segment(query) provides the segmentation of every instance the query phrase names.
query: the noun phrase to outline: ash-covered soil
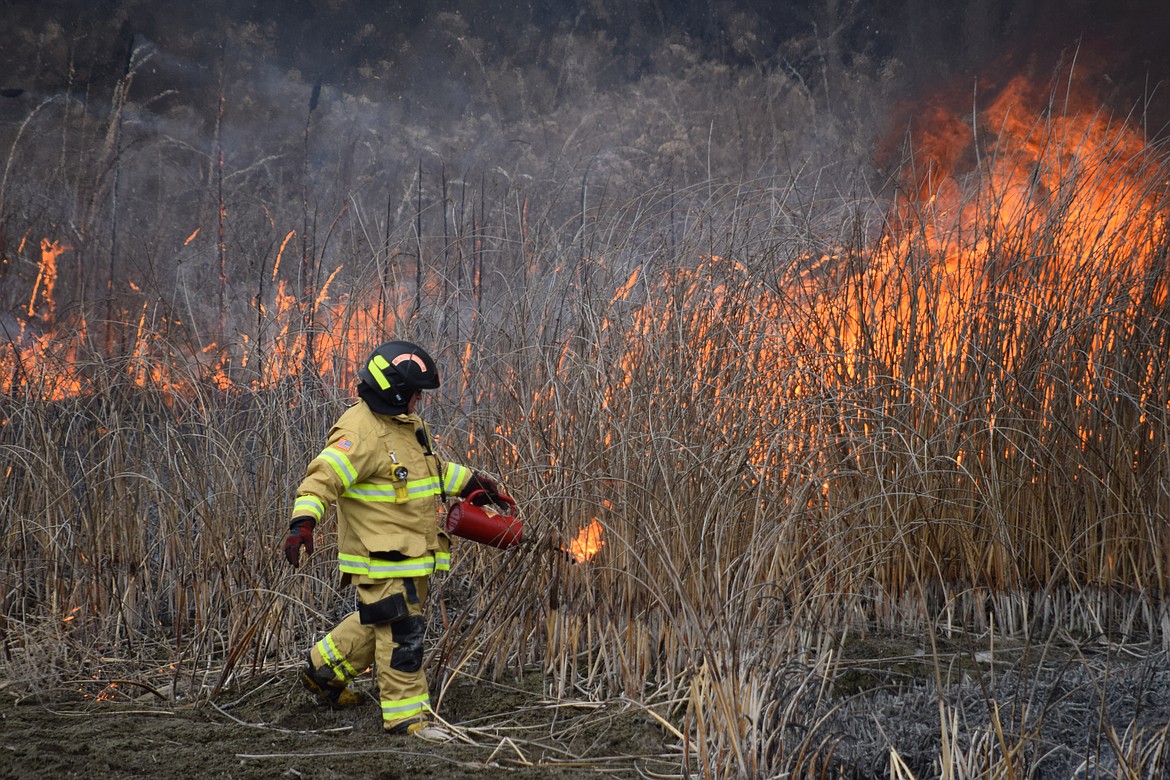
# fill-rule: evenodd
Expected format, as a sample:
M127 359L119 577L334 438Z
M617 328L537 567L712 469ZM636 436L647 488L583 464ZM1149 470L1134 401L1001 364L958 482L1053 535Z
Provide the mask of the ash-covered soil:
M1041 780L1170 780L1170 655L1160 647L1092 642L1002 643L993 650L985 645L979 650L941 641L938 655L925 652L921 642L882 641L863 641L845 649L849 659L837 679L832 710L823 723L823 734L834 747L833 764L843 777L859 780L891 777L891 751L916 779L940 777L939 756L949 750L960 777L980 778L1001 775L1003 764L994 769L987 757L1013 754L1015 775ZM950 745L944 745L940 724L945 718Z
M334 711L321 707L300 687L291 669L236 694L220 696L214 705L191 706L164 701L150 693L117 702L81 700L67 692L31 696L10 685L0 692L0 778L116 778L141 777L194 778L412 778L558 778L637 777L647 770L678 775L679 761L653 717L636 705L554 701L544 696L539 674L510 682L461 682L449 687L440 710L449 722L458 724L459 739L438 745L413 737L395 737L382 734L378 708L367 683L362 706Z

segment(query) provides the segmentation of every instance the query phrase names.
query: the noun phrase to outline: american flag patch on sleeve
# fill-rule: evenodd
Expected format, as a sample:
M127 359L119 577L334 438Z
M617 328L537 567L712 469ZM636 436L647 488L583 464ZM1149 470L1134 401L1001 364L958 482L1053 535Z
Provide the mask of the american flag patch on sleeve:
M353 445L352 441L347 438L342 437L338 440L333 446L342 451L347 452L351 449Z

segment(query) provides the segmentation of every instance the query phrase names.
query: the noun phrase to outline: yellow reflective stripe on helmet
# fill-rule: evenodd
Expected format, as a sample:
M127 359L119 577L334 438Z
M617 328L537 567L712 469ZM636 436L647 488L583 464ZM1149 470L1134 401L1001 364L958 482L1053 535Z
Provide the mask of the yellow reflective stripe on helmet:
M389 361L380 354L375 354L368 363L367 367L370 373L374 378L381 390L390 390L391 384L383 372L383 370L390 367Z
M445 463L443 479L443 487L446 493L453 495L458 495L468 483L472 476L472 470L466 467L455 463Z
M359 673L338 650L330 633L317 643L317 649L326 663L340 681L347 683L357 677Z
M381 707L384 720L395 721L408 717L421 714L424 710L429 711L430 707L429 694L422 695L398 700L381 700Z
M325 507L323 502L315 496L309 495L301 495L295 499L292 517L308 516L312 517L315 521L320 521L325 512Z
M344 573L361 575L376 579L385 579L411 577L425 577L433 573L437 567L435 556L430 554L420 557L394 561L340 553L338 557L339 569Z
M329 447L321 452L318 457L330 464L342 482L344 488L347 488L354 484L357 478L357 474L356 470L346 455L335 448Z

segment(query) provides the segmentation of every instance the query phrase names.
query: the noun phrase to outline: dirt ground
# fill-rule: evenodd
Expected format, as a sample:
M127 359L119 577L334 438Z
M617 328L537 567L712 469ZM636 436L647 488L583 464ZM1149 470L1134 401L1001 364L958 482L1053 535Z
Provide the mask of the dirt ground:
M220 696L214 705L192 706L166 701L151 693L117 702L84 700L62 695L33 698L10 687L0 690L0 778L84 777L96 780L133 777L202 778L412 778L555 778L640 777L645 771L678 776L680 765L661 726L643 709L633 706L554 701L543 695L541 676L532 674L519 681L452 684L446 692L440 712L457 727L458 739L444 744L382 734L378 707L367 685L362 706L335 711L320 707L300 687L291 669L232 696Z
M361 679L362 705L338 711L320 707L299 685L295 668L287 668L196 705L133 684L95 690L84 699L76 687L30 694L24 686L0 680L0 778L235 778L520 778L681 778L684 774L678 741L644 706L618 700L601 703L549 695L539 671L493 681L457 677L440 696L431 684L442 716L456 727L457 740L441 744L383 734L371 679ZM1170 776L1170 657L1163 648L1094 643L1036 648L1001 641L992 659L985 652L961 653L940 645L939 666L913 641L870 637L843 648L848 660L836 674L832 699L819 709L817 741L831 740L834 775L864 780L888 778L892 745L916 777L937 777L940 706L964 725L957 747L971 757L1002 752L990 735L1003 729L1037 780L1083 777L1164 780ZM933 683L940 672L948 680L942 692ZM678 715L660 711L657 715L676 723ZM804 734L790 734L798 745Z

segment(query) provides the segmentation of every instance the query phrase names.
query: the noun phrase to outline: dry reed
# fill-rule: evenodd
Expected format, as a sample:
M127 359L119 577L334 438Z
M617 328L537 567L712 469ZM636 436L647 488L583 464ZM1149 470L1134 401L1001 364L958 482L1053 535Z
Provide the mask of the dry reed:
M1043 760L1034 717L1005 714L999 689L984 688L985 714L949 703L941 643L1016 638L1039 652L1056 637L1168 647L1170 534L1167 530L1168 290L1163 189L1117 192L1106 168L1054 172L1056 187L1011 214L994 182L971 182L963 204L977 213L971 235L919 202L888 220L877 203L802 201L801 182L748 182L609 207L585 235L507 204L446 242L437 279L417 292L437 305L410 313L411 290L390 290L397 334L439 346L448 380L426 407L448 455L499 474L522 503L527 542L514 552L459 545L453 570L437 589L430 659L440 691L457 674L499 677L539 668L554 700L632 700L651 710L680 748L679 769L717 777L846 773L844 737L831 731L847 638L892 633L920 636L934 689L934 770L942 777L1021 777ZM336 582L327 525L317 555L293 574L278 554L293 487L349 393L345 360L325 379L296 369L300 334L261 316L249 344L270 345L225 388L195 362L177 366L176 355L198 353L142 326L131 359L41 355L9 386L0 433L0 595L6 675L99 698L125 695L126 682L187 700L212 701L280 667L349 606ZM1167 729L1144 729L1134 720L1110 728L1091 760L1117 767L1118 776L1152 777L1167 766ZM365 316L387 268L372 266L336 317L345 344L371 345L384 336ZM596 519L605 544L588 563L567 555L568 542ZM1166 160L1147 148L1127 182L1163 182ZM888 777L924 772L890 737ZM49 383L61 375L80 377L81 392L56 398ZM1076 227L1103 201L1112 209L1092 232ZM446 307L432 297L454 286L465 306ZM508 271L479 277L471 263ZM260 382L274 367L282 382Z

